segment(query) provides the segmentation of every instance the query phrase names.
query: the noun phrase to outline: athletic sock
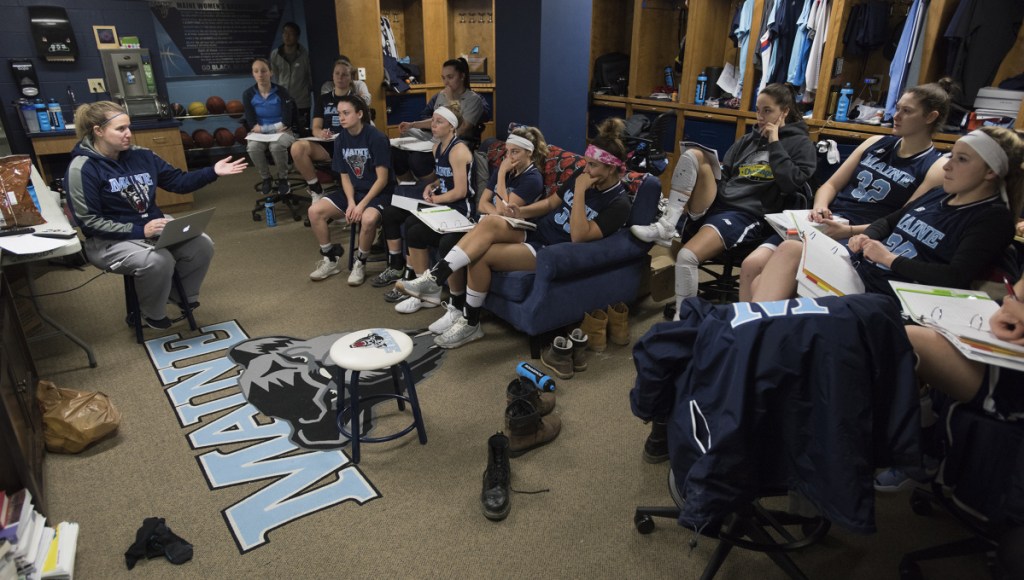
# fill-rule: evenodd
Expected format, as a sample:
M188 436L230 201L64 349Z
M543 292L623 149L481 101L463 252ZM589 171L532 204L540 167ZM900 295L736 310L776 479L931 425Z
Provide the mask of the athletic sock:
M461 312L464 312L466 307L466 296L465 292L459 293L455 293L450 293L450 298L452 306Z
M357 249L356 254L356 259L361 262L365 263L367 261L369 253L361 249Z
M404 257L401 251L394 252L389 250L387 259L388 261L388 267L397 270L401 270L405 268L405 262Z
M488 292L477 292L468 287L466 290L466 315L467 323L472 326L479 326L480 318L480 313Z

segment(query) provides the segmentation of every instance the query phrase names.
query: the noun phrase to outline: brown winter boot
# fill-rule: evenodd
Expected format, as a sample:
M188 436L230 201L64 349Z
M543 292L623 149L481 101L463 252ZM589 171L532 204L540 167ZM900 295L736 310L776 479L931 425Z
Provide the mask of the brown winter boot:
M607 343L608 314L603 310L596 310L590 313L585 313L580 329L589 337L589 348L596 352L602 352L606 349Z
M587 369L586 350L589 341L588 337L581 328L577 328L570 333L569 338L573 348L572 353L572 358L574 371L579 372L583 371Z
M507 406L505 413L506 426L509 432L510 443L509 452L509 457L517 457L529 450L546 444L554 440L560 432L561 423L558 415L551 415L542 418L538 410L524 399L516 399Z
M615 344L624 346L630 344L629 315L629 309L623 302L607 307L608 327L608 338Z
M560 336L555 338L552 344L549 348L542 352L541 357L542 363L554 373L558 378L567 380L572 378L574 374L573 355L573 346L569 339Z
M518 377L509 383L506 393L507 397L507 404L511 404L515 399L524 399L535 407L541 415L548 415L554 408L556 404L556 397L555 393L541 391L535 387L533 383L521 377Z

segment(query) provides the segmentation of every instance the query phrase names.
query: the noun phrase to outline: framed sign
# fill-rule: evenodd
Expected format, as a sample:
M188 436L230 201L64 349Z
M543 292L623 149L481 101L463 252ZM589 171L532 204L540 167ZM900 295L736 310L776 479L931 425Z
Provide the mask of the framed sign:
M115 26L94 25L93 29L97 47L102 50L105 49L116 49L120 47L118 38Z

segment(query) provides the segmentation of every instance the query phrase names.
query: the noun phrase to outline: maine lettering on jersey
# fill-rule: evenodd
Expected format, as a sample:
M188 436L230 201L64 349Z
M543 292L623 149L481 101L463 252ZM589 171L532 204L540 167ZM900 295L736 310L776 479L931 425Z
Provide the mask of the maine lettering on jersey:
M744 324L768 318L787 316L810 315L830 315L829 309L818 304L814 299L801 297L794 299L770 302L753 303L743 302L733 304L733 315L729 323L734 329Z
M915 180L914 176L896 167L890 166L887 161L874 155L873 153L869 153L861 160L861 165L870 168L876 172L881 176L886 178L892 182L904 187L912 185Z
M113 193L118 193L126 189L133 188L140 188L143 190L148 191L154 184L151 174L147 172L129 176L123 176L109 179L110 188Z
M177 335L148 340L146 347L182 428L198 426L187 436L192 449L210 449L196 457L211 490L265 480L266 485L224 510L223 515L241 553L245 553L267 543L269 531L348 500L361 505L382 495L340 449L311 450L300 447L290 437L292 429L286 421L267 417L240 394L238 367L226 356L210 358L211 354L227 350L249 338L236 321L204 327L200 336L181 340Z
M932 226L910 214L906 214L898 222L896 229L917 240L930 248L935 249L940 241L945 237L945 234Z

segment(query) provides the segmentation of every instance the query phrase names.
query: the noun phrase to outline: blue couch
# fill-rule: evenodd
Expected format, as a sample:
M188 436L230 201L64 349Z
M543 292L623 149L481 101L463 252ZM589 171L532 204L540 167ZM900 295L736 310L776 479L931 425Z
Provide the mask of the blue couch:
M580 324L585 313L620 302L632 303L636 298L642 278L649 269L649 251L651 244L641 242L631 235L628 225L651 223L656 218L658 202L661 196L661 182L655 177L647 174L630 172L626 179L633 206L627 227L604 239L585 243L562 243L538 251L536 272L495 273L485 304L487 310L529 336L532 356L538 358L545 336L565 326ZM548 195L556 191L565 172L583 163L583 157L552 146L545 169L545 184ZM493 154L502 144L492 144L487 154L492 163L501 156Z

